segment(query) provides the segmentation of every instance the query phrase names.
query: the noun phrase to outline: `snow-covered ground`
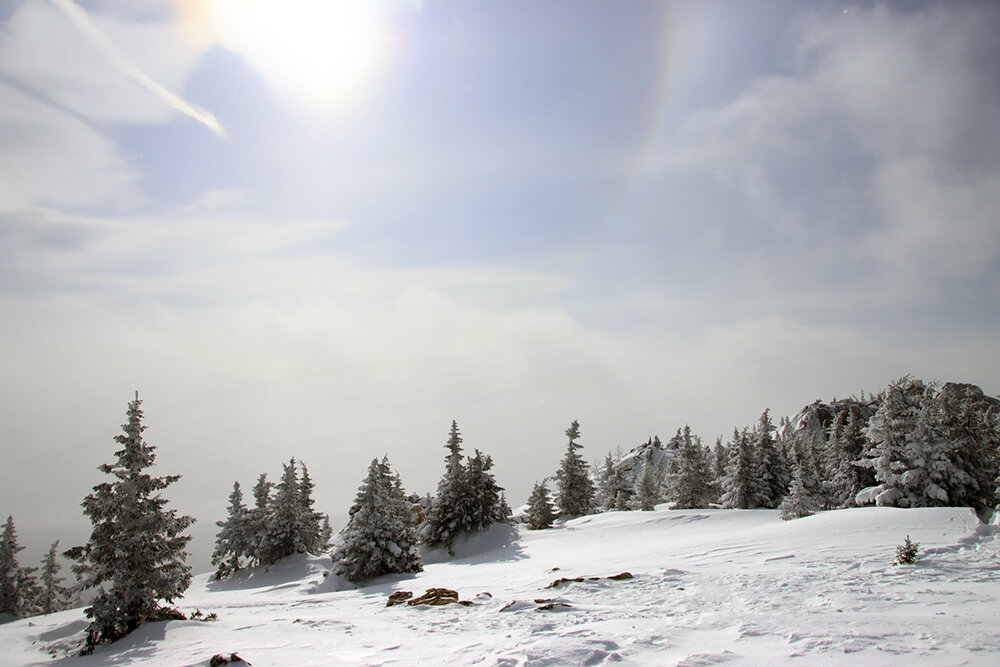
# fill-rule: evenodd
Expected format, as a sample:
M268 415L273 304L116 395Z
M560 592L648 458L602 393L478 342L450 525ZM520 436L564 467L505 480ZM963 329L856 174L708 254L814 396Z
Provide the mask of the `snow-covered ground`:
M256 667L318 665L594 665L610 662L649 665L779 664L1000 665L1000 543L997 526L981 524L971 510L867 508L826 513L785 523L772 511L693 511L615 512L576 519L550 530L534 532L499 526L460 545L456 560L429 553L423 574L383 578L361 589L337 591L338 582L322 579L331 562L326 558L296 557L241 581L215 582L199 576L178 606L186 612L218 613L217 622L178 621L148 625L118 643L98 649L93 656L64 658L67 648L79 644L86 623L80 609L0 625L0 665L207 665L211 655L237 653ZM471 606L386 606L387 595L400 589L422 593L433 586L455 589ZM914 566L892 566L896 547L907 535L921 544L921 558ZM602 579L545 588L557 578L604 577L630 571L633 579ZM544 598L564 603L545 610Z

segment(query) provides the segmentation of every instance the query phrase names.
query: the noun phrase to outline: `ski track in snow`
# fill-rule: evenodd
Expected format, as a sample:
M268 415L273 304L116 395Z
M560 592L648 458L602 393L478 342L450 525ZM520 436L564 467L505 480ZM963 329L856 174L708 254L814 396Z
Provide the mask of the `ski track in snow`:
M981 525L970 510L955 508L907 510L866 508L826 513L790 522L780 522L775 511L695 511L615 512L578 519L548 531L517 531L501 526L459 545L457 559L428 565L421 575L386 577L356 590L313 593L330 564L328 558L298 556L248 580L212 583L202 574L178 605L183 611L217 612L217 622L180 621L151 624L88 657L63 657L80 641L85 624L80 609L0 625L0 665L206 665L212 654L237 652L255 665L596 665L617 663L642 665L843 664L994 665L1000 663L1000 546L997 525ZM421 591L434 585L454 588L472 607L385 607L386 597L395 590ZM907 534L921 544L921 559L913 566L891 566L896 547ZM628 570L634 579L573 582L546 589L554 579L611 575ZM544 610L534 600L552 600L570 605Z

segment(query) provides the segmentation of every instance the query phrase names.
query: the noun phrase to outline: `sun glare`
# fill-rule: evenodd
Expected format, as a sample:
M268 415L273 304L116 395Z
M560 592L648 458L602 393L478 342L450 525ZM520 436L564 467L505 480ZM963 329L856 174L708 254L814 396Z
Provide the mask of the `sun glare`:
M223 47L244 57L268 82L275 91L314 111L329 111L344 107L358 100L365 87L371 83L388 52L389 41L386 23L378 10L378 3L365 0L199 0L192 4L186 3L191 17Z

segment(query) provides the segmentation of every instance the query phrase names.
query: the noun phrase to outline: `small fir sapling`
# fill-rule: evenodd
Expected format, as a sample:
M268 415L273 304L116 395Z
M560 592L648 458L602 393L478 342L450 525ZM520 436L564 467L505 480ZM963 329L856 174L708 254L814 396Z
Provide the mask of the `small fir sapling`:
M904 542L896 547L896 558L892 565L907 565L915 563L918 557L919 543L913 542L907 534Z

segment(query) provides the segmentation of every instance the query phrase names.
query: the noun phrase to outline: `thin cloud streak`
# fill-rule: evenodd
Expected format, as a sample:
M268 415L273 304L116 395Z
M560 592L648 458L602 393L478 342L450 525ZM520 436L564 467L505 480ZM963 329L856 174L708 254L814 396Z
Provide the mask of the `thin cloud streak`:
M90 19L84 10L71 0L52 0L55 4L92 44L102 51L109 60L137 83L145 88L171 107L204 125L215 134L224 138L228 136L226 130L212 113L176 95L151 78L122 53Z

